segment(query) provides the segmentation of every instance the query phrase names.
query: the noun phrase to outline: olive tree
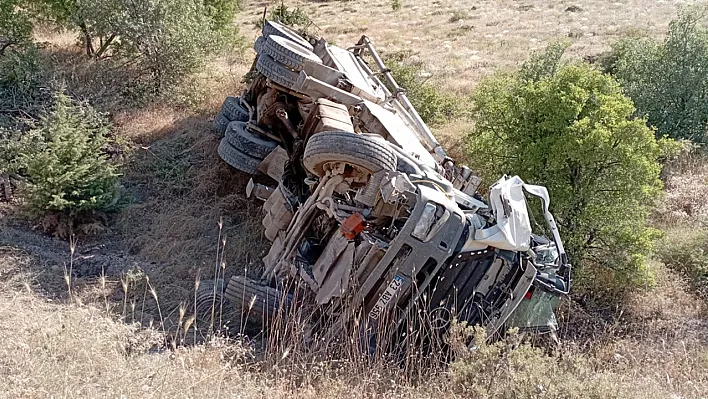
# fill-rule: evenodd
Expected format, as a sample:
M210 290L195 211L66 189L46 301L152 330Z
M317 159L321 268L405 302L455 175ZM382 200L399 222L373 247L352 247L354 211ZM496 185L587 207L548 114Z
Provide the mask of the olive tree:
M25 10L21 8L21 2L18 0L0 0L0 57L2 57L9 48L25 44L31 41L31 33L32 25L28 14Z
M617 81L586 65L562 65L558 63L562 49L554 45L544 54L527 63L519 72L511 74L497 74L483 81L473 93L475 126L468 139L471 164L485 177L491 179L501 174L518 175L528 182L547 186L552 198L551 208L555 215L572 261L579 266L589 258L623 273L629 278L637 277L644 267L644 257L650 249L653 231L645 225L651 206L661 189L659 156L662 149L644 120L631 118L634 108L631 100L624 96Z
M613 56L607 70L615 76L622 85L626 94L634 100L639 116L646 116L650 125L654 127L659 135L668 135L675 138L682 138L708 144L708 30L705 26L706 8L698 9L690 8L682 11L676 19L670 23L668 34L663 43L647 37L626 38L613 45Z
M76 30L79 34L87 55L95 59L110 58L121 65L136 70L141 81L150 83L157 91L197 71L203 66L210 55L233 44L237 30L233 20L236 10L235 3L220 0L44 0L35 0L39 13L68 28Z

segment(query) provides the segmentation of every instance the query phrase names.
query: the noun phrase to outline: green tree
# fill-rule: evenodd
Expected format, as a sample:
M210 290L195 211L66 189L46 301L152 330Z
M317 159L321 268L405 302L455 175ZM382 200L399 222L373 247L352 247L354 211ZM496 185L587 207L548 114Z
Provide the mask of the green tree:
M34 0L39 13L64 26L79 32L87 55L96 59L110 58L136 70L141 82L148 83L157 91L173 84L204 66L208 57L236 42L237 29L233 19L237 10L237 3L223 0L147 0L140 1L125 0Z
M421 67L417 65L413 65L405 64L394 57L388 57L385 61L386 65L391 71L391 73L399 86L405 90L405 93L420 116L426 124L435 125L448 122L452 119L464 116L464 111L458 98L447 91L442 90L428 81L428 79L421 76Z
M4 55L7 50L14 46L22 45L31 41L31 35L32 25L27 11L20 7L22 3L18 0L0 0L0 58Z
M667 135L674 138L684 138L708 144L708 29L701 23L705 21L706 9L689 8L680 12L678 18L671 22L668 34L663 43L644 37L627 38L613 45L613 55L605 69L615 76L636 105L638 115L646 117L650 125L654 127L659 136Z
M54 99L53 109L41 118L38 126L23 135L19 147L18 163L24 168L28 181L26 198L28 206L33 212L39 214L51 211L60 211L72 216L80 212L103 209L113 203L117 194L118 172L116 166L112 164L104 153L109 126L98 112L86 104L76 103L63 93L56 93Z
M46 98L45 94L42 89L45 69L43 60L34 44L31 36L33 24L30 11L27 7L26 2L19 0L0 0L0 128L14 130L24 125L23 120L36 116L37 109ZM0 154L0 158L7 158L8 150L4 154ZM8 133L4 131L0 136L7 137Z
M592 255L594 260L626 274L628 278L638 277L644 266L644 258L651 246L653 231L645 226L650 208L661 189L659 156L661 150L652 130L647 127L644 120L630 118L634 111L632 101L623 95L619 85L610 77L586 65L559 65L558 47L552 46L548 52L535 57L516 74L497 74L483 81L473 95L475 126L469 137L469 157L474 167L488 180L497 178L499 174L518 175L530 183L546 185L551 195L551 205L572 261L579 266Z

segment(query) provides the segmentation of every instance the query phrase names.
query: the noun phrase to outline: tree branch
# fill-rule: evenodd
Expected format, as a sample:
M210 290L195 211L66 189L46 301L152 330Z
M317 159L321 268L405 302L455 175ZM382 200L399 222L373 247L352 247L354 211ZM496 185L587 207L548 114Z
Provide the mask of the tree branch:
M11 40L7 40L9 41L5 43L1 46L0 47L0 56L3 56L6 49L7 49L11 46L16 44L18 43Z
M92 41L92 38L84 21L80 21L79 26L84 36L85 42L86 40L86 50L87 56L92 57L94 56L95 52Z
M117 35L113 34L106 40L106 41L101 44L101 46L94 56L97 58L101 58L104 53L108 48Z

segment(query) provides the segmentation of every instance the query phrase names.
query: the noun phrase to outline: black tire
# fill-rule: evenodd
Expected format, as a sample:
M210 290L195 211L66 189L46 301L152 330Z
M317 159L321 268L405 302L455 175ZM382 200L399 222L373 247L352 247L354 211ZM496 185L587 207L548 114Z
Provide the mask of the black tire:
M313 61L322 64L322 60L310 50L302 46L297 43L282 37L276 36L270 36L262 47L262 53L270 55L274 60L296 71L302 70L306 61Z
M344 162L362 169L372 174L381 170L396 170L397 161L394 153L383 139L377 139L373 137L347 132L335 131L337 132L322 132L314 135L307 142L303 158L303 162L307 170L319 177L325 176L328 162Z
M242 152L255 158L263 159L273 151L279 144L275 141L264 138L260 135L252 133L246 129L246 122L234 121L229 124L226 130L226 137L231 145Z
M241 276L232 276L226 287L225 296L234 307L237 312L259 320L267 321L278 315L283 315L289 310L292 304L292 296L285 292L269 286L260 284L248 278Z
M248 121L250 117L248 110L241 105L241 101L240 97L235 97L229 96L224 100L221 111L226 118L230 121Z
M283 37L292 41L306 48L311 51L313 50L312 45L306 40L294 29L288 26L275 21L266 21L262 29L262 33L264 37L275 36Z
M262 160L243 153L230 144L225 136L221 141L217 151L219 155L226 163L235 168L249 174L257 174L258 167Z
M256 40L254 44L254 49L259 55L262 51L262 49L266 41L266 38L263 36L259 36Z
M289 69L274 60L273 58L266 54L260 54L255 68L267 78L276 83L289 89L293 89L295 86L300 74Z
M230 122L230 120L224 116L223 112L219 112L215 117L212 123L212 127L213 131L221 136L223 136Z
M196 328L202 331L212 330L210 331L222 330L228 323L233 315L233 306L225 296L225 285L223 279L205 280L200 282L199 287L195 295L195 305L196 311L195 318Z

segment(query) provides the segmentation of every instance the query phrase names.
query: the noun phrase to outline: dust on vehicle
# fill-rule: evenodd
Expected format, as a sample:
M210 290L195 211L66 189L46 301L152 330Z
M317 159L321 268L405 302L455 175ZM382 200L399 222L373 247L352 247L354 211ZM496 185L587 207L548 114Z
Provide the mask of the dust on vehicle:
M258 55L249 74L252 80L240 97L228 97L214 120L214 130L224 136L217 151L224 161L242 172L270 176L272 184L249 183L246 194L263 200L265 237L272 243L259 281L236 275L223 287L223 299L231 306L263 321L306 308L310 334L334 340L351 330L373 351L387 344L413 340L405 331L423 331L439 336L449 330L453 319L485 327L490 338L512 326L538 332L551 332L556 325L554 310L559 298L570 290L570 267L556 224L549 210L550 197L544 187L526 184L520 177L502 177L489 188L486 202L477 191L480 180L470 169L451 160L398 85L366 35L348 50L329 44L324 38L305 38L288 26L268 20L254 46ZM550 239L532 233L526 196L539 197Z

